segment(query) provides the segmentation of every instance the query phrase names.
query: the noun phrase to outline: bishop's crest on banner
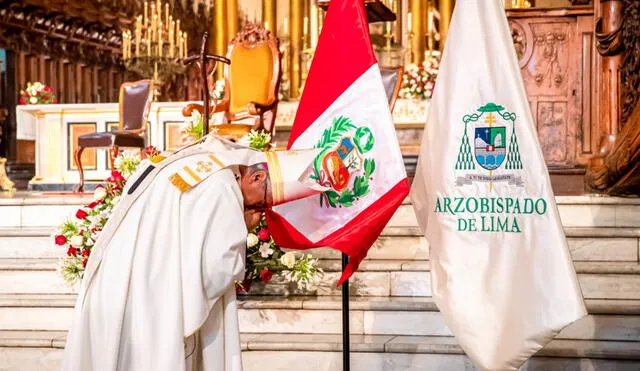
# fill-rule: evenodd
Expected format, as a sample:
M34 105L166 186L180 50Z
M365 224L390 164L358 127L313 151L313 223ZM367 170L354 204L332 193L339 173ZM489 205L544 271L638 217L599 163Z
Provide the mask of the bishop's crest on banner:
M552 191L547 168L541 151L502 3L497 0L457 0L430 108L411 196L419 223L430 245L432 295L448 326L467 355L481 370L516 370L531 356L545 345L563 328L586 314L584 305Z

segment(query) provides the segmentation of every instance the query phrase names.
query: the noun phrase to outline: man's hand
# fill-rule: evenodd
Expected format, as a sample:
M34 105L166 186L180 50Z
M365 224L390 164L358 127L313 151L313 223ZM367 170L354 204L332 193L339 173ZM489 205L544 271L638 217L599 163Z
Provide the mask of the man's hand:
M246 210L244 214L245 223L249 231L253 230L253 229L259 225L261 219L262 213L261 211L250 210Z

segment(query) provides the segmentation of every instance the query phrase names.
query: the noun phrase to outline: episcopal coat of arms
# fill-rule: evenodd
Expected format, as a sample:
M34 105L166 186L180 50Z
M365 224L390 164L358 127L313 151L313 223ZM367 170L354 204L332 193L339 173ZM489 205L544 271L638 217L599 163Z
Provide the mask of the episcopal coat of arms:
M456 182L458 186L471 184L475 182L488 182L491 186L492 182L507 181L511 184L522 186L521 178L508 174L494 176L493 172L501 168L505 170L521 170L522 166L516 132L516 114L508 111L502 106L492 103L487 103L476 111L463 117L464 130L455 167L456 170L475 170L477 165L489 174L467 174L463 177L458 177ZM473 136L473 151L469 139L470 131Z

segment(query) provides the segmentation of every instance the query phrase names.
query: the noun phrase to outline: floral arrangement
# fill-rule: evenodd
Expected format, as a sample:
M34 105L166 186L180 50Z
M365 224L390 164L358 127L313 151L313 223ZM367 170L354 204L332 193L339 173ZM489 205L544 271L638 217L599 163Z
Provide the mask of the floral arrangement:
M262 130L258 131L252 129L248 134L238 140L238 143L251 148L261 151L266 151L270 149L272 144L271 141L272 138L270 133Z
M259 282L270 283L274 273L280 274L286 282L295 283L300 290L312 290L322 277L323 271L318 265L318 260L311 255L291 251L285 252L277 246L268 229L264 215L257 227L248 234L247 241L246 266L245 280L241 282L236 282L236 293L243 293L249 292L252 282Z
M28 81L26 90L20 90L20 104L24 105L33 104L31 105L40 104L58 104L52 88L43 84L39 82L32 83Z
M202 114L198 111L194 109L191 113L191 116L185 118L183 123L180 128L183 141L194 141L199 139L203 137L204 124Z
M72 285L78 282L82 279L87 262L97 238L111 215L114 207L119 203L123 189L129 176L134 173L141 160L137 157L121 156L117 160L116 168L106 180L105 185L99 185L95 190L92 202L76 211L74 217L64 222L57 230L54 238L55 244L66 249L66 255L61 262L59 271L66 282Z
M401 88L399 94L400 98L407 99L419 99L423 100L431 98L434 89L439 67L439 59L433 56L428 59L418 66L414 64L407 66L404 73Z

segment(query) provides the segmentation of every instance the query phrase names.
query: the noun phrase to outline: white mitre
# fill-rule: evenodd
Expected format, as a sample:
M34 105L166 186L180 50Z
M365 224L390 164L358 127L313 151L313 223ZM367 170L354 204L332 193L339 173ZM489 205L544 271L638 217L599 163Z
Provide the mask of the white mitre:
M272 190L273 206L303 198L329 190L330 189L320 185L316 182L310 179L313 163L320 151L319 149L309 149L307 150L277 151L264 152L269 172Z
M264 152L258 151L244 147L237 149L215 154L222 163L250 166L260 163L266 163L271 184L273 202L273 206L303 198L329 190L330 189L319 185L308 177L312 174L313 163L320 151L319 149L270 151Z

